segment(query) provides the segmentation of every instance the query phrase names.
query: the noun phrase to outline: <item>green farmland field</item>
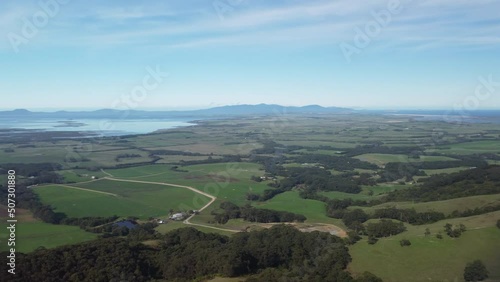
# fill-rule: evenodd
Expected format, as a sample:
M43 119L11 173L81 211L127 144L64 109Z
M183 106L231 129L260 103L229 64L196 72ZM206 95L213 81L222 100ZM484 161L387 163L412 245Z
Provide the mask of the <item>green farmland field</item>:
M496 194L494 195L483 195L452 199L448 200L417 203L407 202L390 202L370 207L350 207L353 208L360 208L364 210L368 213L371 213L378 209L390 207L395 207L401 209L414 209L418 212L434 211L441 212L447 215L451 214L454 210L463 211L469 209L479 208L487 206L500 205L500 194Z
M441 156L422 156L419 158L415 159L405 155L397 154L365 154L354 157L360 160L369 162L381 166L387 163L392 162L421 162L444 161L457 160L452 158Z
M382 278L385 282L416 281L462 281L463 269L467 263L480 258L485 264L490 273L491 281L500 281L500 270L498 266L500 262L500 244L498 240L500 236L500 229L493 227L467 231L459 238L453 239L444 234L444 239L438 240L433 233L430 237L418 236L410 236L404 233L388 238L381 239L374 245L369 245L364 239L349 248L353 259L349 267L352 272L357 273L369 271ZM409 239L412 244L408 247L401 247L399 243L400 239Z
M76 189L64 186L53 185L49 185L36 188L35 191L40 197L43 203L49 204L54 207L56 211L65 213L71 217L98 216L110 216L114 215L123 216L136 216L143 219L159 216L164 216L168 214L170 209L177 211L187 209L199 209L210 200L206 197L198 194L192 191L182 188L150 184L131 183L106 180L101 180L93 182L80 184L79 187L97 192ZM116 196L100 193L98 191L115 194Z
M295 191L290 191L278 195L271 199L263 203L259 203L254 205L258 208L275 209L273 210L286 211L301 214L307 217L307 223L328 223L335 224L342 227L343 225L341 221L337 219L331 218L326 216L326 210L325 203L319 201L307 199L303 199L299 197L299 193Z
M63 245L72 244L90 240L97 238L97 234L86 232L82 230L77 226L56 225L40 222L18 222L16 226L16 251L26 253L32 251L39 247L51 248ZM6 237L6 233L2 231L2 235L0 238L1 244L0 251L4 251L7 250ZM6 224L2 223L0 226L1 230L6 230Z
M500 141L477 141L473 142L470 142L448 145L445 147L441 147L434 151L442 153L459 154L464 154L487 153L500 153Z

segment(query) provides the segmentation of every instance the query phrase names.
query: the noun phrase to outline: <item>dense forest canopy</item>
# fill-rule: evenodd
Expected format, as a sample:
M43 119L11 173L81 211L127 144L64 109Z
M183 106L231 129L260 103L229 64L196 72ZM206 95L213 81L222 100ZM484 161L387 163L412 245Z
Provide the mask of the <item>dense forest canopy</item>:
M303 233L290 226L280 225L268 229L236 234L230 237L209 233L204 233L191 228L178 229L164 235L157 235L157 247L149 247L132 238L118 238L102 239L71 246L65 246L47 250L41 249L29 254L18 254L16 275L7 277L6 264L2 263L1 269L2 281L150 281L156 279L163 279L169 281L185 281L217 275L232 276L255 275L256 281L274 271L285 272L290 281L368 281L354 279L345 270L351 259L344 241L338 237L321 232ZM0 255L5 259L6 253Z

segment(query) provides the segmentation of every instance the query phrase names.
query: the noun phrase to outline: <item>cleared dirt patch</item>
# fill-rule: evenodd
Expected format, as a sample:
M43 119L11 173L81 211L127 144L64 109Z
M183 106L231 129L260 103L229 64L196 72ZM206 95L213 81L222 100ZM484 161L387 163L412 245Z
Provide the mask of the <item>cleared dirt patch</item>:
M273 226L280 224L284 224L291 225L298 229L299 231L304 232L314 232L312 231L326 232L339 237L343 238L347 237L346 232L341 228L331 224L313 223L315 224L299 223L260 223L256 224L251 224L245 227L241 228L241 231L249 231L258 230L264 228L270 228Z
M16 208L16 219L20 222L33 222L37 221L29 210L20 208ZM1 205L0 206L0 218L8 218L8 210L7 206Z

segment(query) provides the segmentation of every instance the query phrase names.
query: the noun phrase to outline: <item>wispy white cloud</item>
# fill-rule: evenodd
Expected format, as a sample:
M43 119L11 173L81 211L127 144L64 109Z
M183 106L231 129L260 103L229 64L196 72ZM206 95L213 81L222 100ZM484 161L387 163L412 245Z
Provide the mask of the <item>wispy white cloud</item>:
M210 2L195 1L199 5L173 5L166 2L148 2L148 5L141 5L134 2L126 2L120 6L105 4L90 8L81 3L74 2L56 19L42 31L47 35L38 43L52 46L57 45L85 47L107 46L116 47L159 45L176 48L215 45L253 44L264 45L272 42L293 43L302 43L306 37L309 44L335 44L353 39L355 27L361 27L372 19L371 13L386 8L388 0L365 1L355 0L353 1L326 1L292 2L286 5L269 5L261 1L251 2L235 7L224 20L219 20ZM462 0L432 0L419 2L402 0L403 10L400 14L394 15L390 25L384 28L378 40L400 45L410 41L428 46L445 46L449 44L498 46L499 19L495 12L500 10L500 2L491 0L466 1ZM20 25L20 18L26 12L15 12L11 10L0 15L0 26L4 31Z

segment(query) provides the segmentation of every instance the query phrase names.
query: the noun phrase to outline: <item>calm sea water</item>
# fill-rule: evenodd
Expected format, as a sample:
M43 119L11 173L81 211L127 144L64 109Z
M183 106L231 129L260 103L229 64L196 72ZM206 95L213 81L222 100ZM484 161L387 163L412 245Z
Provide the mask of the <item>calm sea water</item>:
M79 119L71 120L42 118L44 119L20 119L0 118L0 129L21 129L45 131L70 131L86 133L91 132L104 136L115 136L133 134L144 134L166 129L170 129L174 128L195 125L188 120L176 119Z

